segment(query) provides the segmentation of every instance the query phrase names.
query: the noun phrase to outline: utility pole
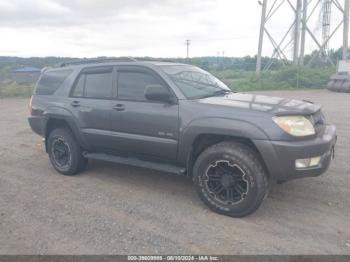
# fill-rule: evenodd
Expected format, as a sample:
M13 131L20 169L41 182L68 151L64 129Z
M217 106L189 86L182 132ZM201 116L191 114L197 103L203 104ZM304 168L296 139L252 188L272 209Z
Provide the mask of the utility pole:
M304 64L305 46L306 36L307 18L307 14L308 0L303 0L303 5L302 26L301 40L301 44L300 55L299 64L302 65Z
M345 0L344 7L344 17L343 34L343 57L342 55L343 60L347 60L348 58L348 46L349 28L349 16L350 0Z
M263 41L265 28L266 16L267 4L267 0L263 0L263 2L259 1L259 4L262 5L262 10L260 28L259 38L258 51L256 67L256 73L259 77L260 76L261 70L261 59L262 55Z
M191 40L186 40L186 43L185 43L187 47L187 59L189 59L189 49L191 42Z
M297 4L295 12L295 28L294 43L293 62L294 65L298 65L299 60L299 56L300 38L300 32L301 14L302 4L302 0L297 0Z

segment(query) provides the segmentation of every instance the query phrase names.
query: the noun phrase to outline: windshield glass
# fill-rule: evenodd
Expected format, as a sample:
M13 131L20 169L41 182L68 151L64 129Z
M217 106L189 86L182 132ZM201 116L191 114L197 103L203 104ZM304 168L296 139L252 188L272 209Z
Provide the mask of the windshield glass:
M205 71L201 69L194 66L180 65L167 65L162 67L163 70L179 88L185 96L189 99L194 99L214 96L223 95L227 93L232 92L225 84L212 75Z

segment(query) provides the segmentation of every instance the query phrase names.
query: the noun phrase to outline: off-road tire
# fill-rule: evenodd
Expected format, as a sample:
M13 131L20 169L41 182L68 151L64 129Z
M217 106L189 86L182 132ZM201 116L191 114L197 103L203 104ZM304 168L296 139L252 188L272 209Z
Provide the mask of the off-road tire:
M88 160L83 157L81 148L80 147L71 131L67 128L59 128L52 130L48 137L48 152L51 162L53 166L59 173L64 175L71 176L75 175L85 169L88 162ZM53 144L57 139L61 140L69 149L69 160L70 158L69 164L63 167L59 166L55 158L53 151Z
M196 160L193 170L193 178L195 188L200 198L209 208L218 213L233 217L244 217L256 211L268 194L268 178L265 170L255 151L250 147L240 143L227 141L219 143L212 146L203 151ZM246 194L238 203L229 202L221 203L216 195L211 192L208 188L208 175L206 175L210 167L218 163L224 163L224 162L236 167L238 166L243 173L246 180L244 180L246 184Z

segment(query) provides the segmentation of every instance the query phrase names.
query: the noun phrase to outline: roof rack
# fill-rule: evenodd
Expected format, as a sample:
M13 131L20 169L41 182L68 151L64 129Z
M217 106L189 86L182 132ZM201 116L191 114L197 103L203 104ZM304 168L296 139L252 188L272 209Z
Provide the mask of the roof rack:
M97 63L116 62L136 62L138 61L134 58L130 57L122 57L120 58L101 58L85 59L68 62L64 62L60 64L60 67L64 67L70 65L88 64L93 63Z
M137 61L142 62L170 62L175 63L178 61L172 60L174 59L162 58L156 58L148 57L144 57L142 58L138 58Z

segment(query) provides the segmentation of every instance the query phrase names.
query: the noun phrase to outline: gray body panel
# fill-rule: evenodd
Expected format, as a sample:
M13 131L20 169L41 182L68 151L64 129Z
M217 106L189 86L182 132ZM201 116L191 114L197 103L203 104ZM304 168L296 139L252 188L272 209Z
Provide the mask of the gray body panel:
M30 124L35 132L45 137L46 122L50 119L63 119L68 123L80 144L86 151L101 152L106 152L117 155L123 155L169 163L182 167L187 167L193 144L196 138L201 135L222 135L234 138L243 138L252 142L258 150L271 176L277 180L287 180L305 175L291 172L284 172L280 163L291 165L295 158L327 154L334 146L336 139L335 128L324 128L312 137L298 138L287 134L273 122L272 117L278 115L303 115L308 117L320 111L320 106L309 102L257 95L236 93L200 99L188 100L159 66L163 63L136 62L134 63L107 63L102 66L113 66L115 75L119 68L126 68L147 70L159 77L172 92L174 99L172 103L157 103L153 102L121 100L117 96L106 99L74 98L70 96L71 89L77 77L82 69L99 66L98 64L90 65L79 65L70 67L73 71L54 94L50 96L33 95L32 100L33 115L29 119ZM325 164L318 170L314 170L308 175L318 175L325 171ZM115 109L121 105L123 110ZM76 102L80 106L73 106Z

